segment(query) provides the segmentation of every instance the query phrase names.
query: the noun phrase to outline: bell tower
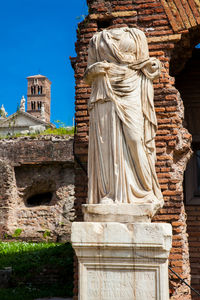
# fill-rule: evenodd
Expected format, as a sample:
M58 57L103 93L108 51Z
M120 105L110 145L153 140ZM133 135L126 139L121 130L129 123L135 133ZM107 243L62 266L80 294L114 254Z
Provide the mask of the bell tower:
M27 77L28 82L27 97L27 112L32 115L40 119L50 123L50 115L51 95L51 83L48 78L42 75L39 74L37 75ZM41 115L41 109L43 106L42 113Z

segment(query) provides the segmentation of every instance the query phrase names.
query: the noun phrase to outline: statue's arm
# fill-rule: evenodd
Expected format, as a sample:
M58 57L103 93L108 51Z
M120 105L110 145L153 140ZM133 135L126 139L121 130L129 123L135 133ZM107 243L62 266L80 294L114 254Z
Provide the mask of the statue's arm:
M106 70L110 67L108 62L104 61L98 61L96 56L95 45L93 39L91 39L88 50L88 61L87 68L84 75L84 80L90 85L91 85L95 77L99 75L104 75L106 74Z
M162 65L160 61L157 58L153 57L151 58L150 58L148 62L145 65L145 66L141 68L142 71L147 78L153 81L154 80L160 77Z

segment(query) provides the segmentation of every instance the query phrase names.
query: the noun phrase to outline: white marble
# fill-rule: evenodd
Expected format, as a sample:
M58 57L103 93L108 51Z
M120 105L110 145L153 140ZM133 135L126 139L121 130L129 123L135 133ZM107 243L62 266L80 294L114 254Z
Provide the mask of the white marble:
M25 111L25 103L26 101L23 95L20 102L20 111L26 112Z
M144 34L140 29L124 27L122 28L106 29L95 34L90 41L88 52L88 65L84 77L86 82L91 85L91 96L88 103L90 118L88 165L88 175L89 179L88 188L88 204L125 203L131 204L136 202L145 203L155 203L158 210L163 204L163 199L155 170L155 161L156 157L155 144L154 140L157 128L157 122L154 108L153 97L153 80L159 77L161 68L161 63L155 58L150 58L148 48L147 40Z
M36 125L32 126L29 126L29 130L31 134L38 133L45 131L46 127L45 125Z
M6 112L3 104L2 105L0 109L0 117L5 118L6 118L8 113Z
M135 203L130 204L124 203L121 204L116 203L112 204L86 204L82 205L82 209L84 216L84 221L89 222L117 222L124 223L147 222L151 222L152 217L154 216L157 211L157 206L153 203L143 203L145 204Z
M136 223L132 224L87 222L75 223L72 224L72 243L79 261L79 300L169 300L168 275L168 257L171 246L171 240L172 232L170 224L147 223Z

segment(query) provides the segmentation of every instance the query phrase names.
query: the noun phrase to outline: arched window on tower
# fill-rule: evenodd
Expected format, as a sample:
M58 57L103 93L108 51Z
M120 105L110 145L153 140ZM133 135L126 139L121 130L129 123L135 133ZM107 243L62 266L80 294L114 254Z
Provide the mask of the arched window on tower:
M43 102L39 101L38 100L37 105L38 110L41 110L41 107L42 103Z
M33 96L36 92L36 87L35 86L31 86L31 93Z
M38 93L39 95L42 94L42 86L38 86Z
M36 105L35 101L31 101L31 109L34 110L35 110Z

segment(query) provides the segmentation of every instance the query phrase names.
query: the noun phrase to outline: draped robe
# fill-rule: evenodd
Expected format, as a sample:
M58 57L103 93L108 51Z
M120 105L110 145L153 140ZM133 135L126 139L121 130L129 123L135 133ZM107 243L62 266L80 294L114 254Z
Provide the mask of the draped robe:
M86 82L91 85L92 89L88 107L90 116L89 139L88 168L88 204L105 203L154 203L160 208L163 204L163 198L159 185L155 169L155 163L156 157L154 140L157 128L157 124L153 101L153 85L152 81L160 75L160 62L155 58L149 58L147 41L143 32L137 29L124 27L120 28L105 30L94 35L90 41L88 53L88 65L84 77Z

